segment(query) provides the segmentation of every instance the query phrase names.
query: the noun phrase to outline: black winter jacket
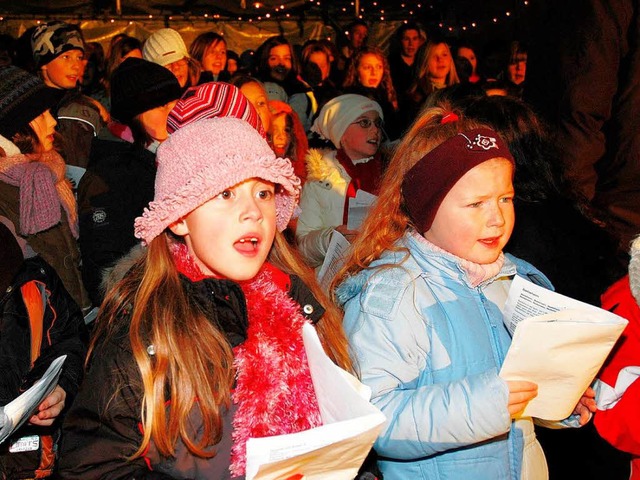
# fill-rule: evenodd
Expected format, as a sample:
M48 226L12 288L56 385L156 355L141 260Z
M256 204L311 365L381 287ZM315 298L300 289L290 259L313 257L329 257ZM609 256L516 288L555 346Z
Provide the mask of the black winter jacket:
M100 305L103 296L100 286L104 270L110 267L139 242L134 236L134 221L153 198L156 169L155 162L155 155L139 146L111 137L110 139L97 137L93 143L88 167L78 186L78 202L80 233L79 243L83 265L82 273L84 283L94 307Z
M99 345L93 354L85 382L64 423L60 468L60 476L65 479L140 479L153 480L178 479L230 479L231 438L233 409L224 414L222 440L214 447L217 453L212 459L201 459L190 454L180 441L177 446L175 459L160 458L152 445L145 457L127 460L142 443L141 420L140 414L143 388L138 367L133 357L129 339L128 322L125 318L118 333ZM245 296L237 283L227 280L209 279L193 282L181 277L189 298L198 305L204 314L224 331L232 347L244 342L248 325ZM308 318L316 324L325 311L297 277L292 277L289 292L292 298L302 305L310 304L315 308ZM196 432L199 431L198 413L192 412ZM152 471L147 462L153 466Z
M58 384L66 391L66 406L70 405L77 392L83 376L83 367L88 341L88 335L81 311L64 287L61 280L52 267L38 257L25 260L13 283L0 297L0 373L0 405L5 405L29 387L42 376L53 360L62 355L67 355ZM45 285L46 303L44 311L42 343L39 356L35 362L33 368L30 368L31 349L31 332L29 319L20 289L24 285L33 280ZM9 478L23 478L24 468L30 463L23 458L32 452L17 453L8 453L9 445L15 440L25 435L53 434L60 426L54 423L53 428L23 426L9 439L0 446L0 479L3 473Z

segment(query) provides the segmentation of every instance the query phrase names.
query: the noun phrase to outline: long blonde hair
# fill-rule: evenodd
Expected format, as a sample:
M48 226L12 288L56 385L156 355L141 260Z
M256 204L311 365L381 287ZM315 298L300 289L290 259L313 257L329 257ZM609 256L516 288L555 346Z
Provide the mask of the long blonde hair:
M451 60L449 73L447 75L445 81L445 86L449 86L459 84L460 80L456 69L454 60L449 45L442 41L429 41L423 48L420 57L419 65L415 79L408 91L408 95L415 100L423 101L433 90L429 73L429 60L435 47L439 45L444 44L449 51Z
M460 132L481 126L479 122L463 118L461 112L455 112L460 117L458 121L442 124L442 118L453 110L449 104L443 104L438 107L426 109L420 114L394 151L390 164L382 180L378 199L362 225L343 267L334 278L331 288L331 292L347 277L366 269L386 251L403 251L396 243L411 225L411 220L406 211L402 191L402 183L407 172L426 154L448 139Z
M173 456L178 438L182 440L191 454L205 458L215 456L215 451L207 448L219 442L222 436L222 417L225 409L229 408L234 377L232 349L225 336L188 298L182 286L170 249L170 243L177 241L170 233L165 232L151 241L143 257L136 262L128 274L107 294L98 319L88 358L98 345L122 328L122 322L129 321L129 335L134 359L141 375L143 392L141 415L143 430L142 443L131 458L142 456L152 440L162 456ZM342 327L339 312L322 293L311 272L303 264L281 234L277 233L270 257L271 261L286 272L301 276L327 311L316 327L328 355L341 367L351 370L346 340ZM189 432L188 414L195 407L199 408L203 418L203 435L198 439L192 438ZM166 402L171 399L171 407L167 415ZM147 351L151 344L154 350L152 355Z

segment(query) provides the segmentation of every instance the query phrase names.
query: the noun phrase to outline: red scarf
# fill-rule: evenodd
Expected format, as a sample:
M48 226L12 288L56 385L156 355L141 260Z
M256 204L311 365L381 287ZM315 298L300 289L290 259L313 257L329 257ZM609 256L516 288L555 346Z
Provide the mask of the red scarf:
M358 190L362 190L375 195L378 195L381 177L382 177L382 166L381 155L377 151L372 159L366 162L355 164L352 161L347 155L343 149L337 149L336 159L345 170L351 179L346 191L343 219L343 224L347 224L348 217L349 199L355 197Z
M247 302L248 323L247 340L242 344L234 348L234 365L236 369L236 386L232 398L237 407L233 421L233 443L230 470L233 476L244 476L246 464L246 441L250 438L295 433L322 425L318 404L309 369L302 337L302 326L307 321L301 312L300 305L288 296L289 276L272 265L265 263L254 279L240 283ZM195 282L206 277L189 256L185 245L180 244L172 249L175 262L179 271Z

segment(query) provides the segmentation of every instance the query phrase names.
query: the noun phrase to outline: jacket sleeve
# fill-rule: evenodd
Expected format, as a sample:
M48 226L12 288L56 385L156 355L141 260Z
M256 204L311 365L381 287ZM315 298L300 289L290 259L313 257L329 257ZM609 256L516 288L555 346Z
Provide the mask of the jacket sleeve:
M594 424L599 434L618 449L640 456L640 412L638 408L640 404L640 337L640 309L630 291L628 277L625 277L610 288L603 297L603 308L610 309L615 313L629 320L628 324L619 341L599 373L596 386L598 409L595 415Z
M504 382L494 370L444 383L425 382L432 374L429 359L432 353L446 356L444 348L416 307L414 288L405 288L399 299L399 308L386 316L372 310L364 311L360 298L356 297L347 303L344 318L345 327L362 381L372 389L372 401L388 418L375 447L381 456L403 460L412 460L487 440L510 431L511 420L507 408L508 389ZM390 302L388 292L395 287L391 285L369 285L369 289L380 289L380 301Z
M141 380L131 353L116 343L128 343L126 336L114 339L94 352L92 361L81 389L64 422L59 468L60 477L64 479L100 480L141 479L171 479L167 475L151 471L143 457L129 460L141 443L142 435L139 427L142 395Z
M579 2L581 15L575 15L576 2L570 2L564 8L573 3L574 9L567 14L567 21L576 23L564 28L563 38L557 45L561 78L556 88L561 88L557 136L563 152L563 161L569 178L573 180L580 193L590 200L594 197L597 178L596 163L604 157L606 146L604 126L611 118L620 82L624 82L624 56L628 50L627 37L636 14L630 1L591 0L586 2Z
M63 355L67 356L58 384L64 389L67 395L66 404L70 404L77 393L84 374L84 361L87 349L88 339L88 333L81 310L64 287L61 280L52 267L38 257L27 261L40 263L40 271L44 273L44 281L47 292L47 301L43 324L43 333L41 353L27 376L24 386L29 386L41 377L55 358Z
M296 230L296 237L298 245L300 251L311 267L316 267L322 264L335 226L340 224L328 225L324 217L327 213L326 208L320 201L322 193L320 184L321 182L317 180L309 180L305 185L302 192L300 202L301 213L298 219Z

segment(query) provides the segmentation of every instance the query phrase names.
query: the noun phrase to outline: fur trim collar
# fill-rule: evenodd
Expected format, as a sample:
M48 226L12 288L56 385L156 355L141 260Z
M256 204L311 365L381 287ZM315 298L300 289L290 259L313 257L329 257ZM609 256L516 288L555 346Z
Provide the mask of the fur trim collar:
M310 149L306 157L307 179L313 181L324 180L330 177L335 172L339 173L339 164L336 159L336 151L328 149Z
M286 291L275 284L271 269L263 269L253 281L241 285L246 297L249 324L247 341L234 348L235 365L237 373L237 381L232 401L238 406L233 421L233 445L230 471L235 476L244 475L246 464L246 441L250 438L295 433L322 425L317 399L315 394L302 338L302 326L306 321L300 311L300 306L287 295Z
M636 300L640 305L640 235L634 239L631 245L630 254L631 258L629 266L629 277L631 292Z

